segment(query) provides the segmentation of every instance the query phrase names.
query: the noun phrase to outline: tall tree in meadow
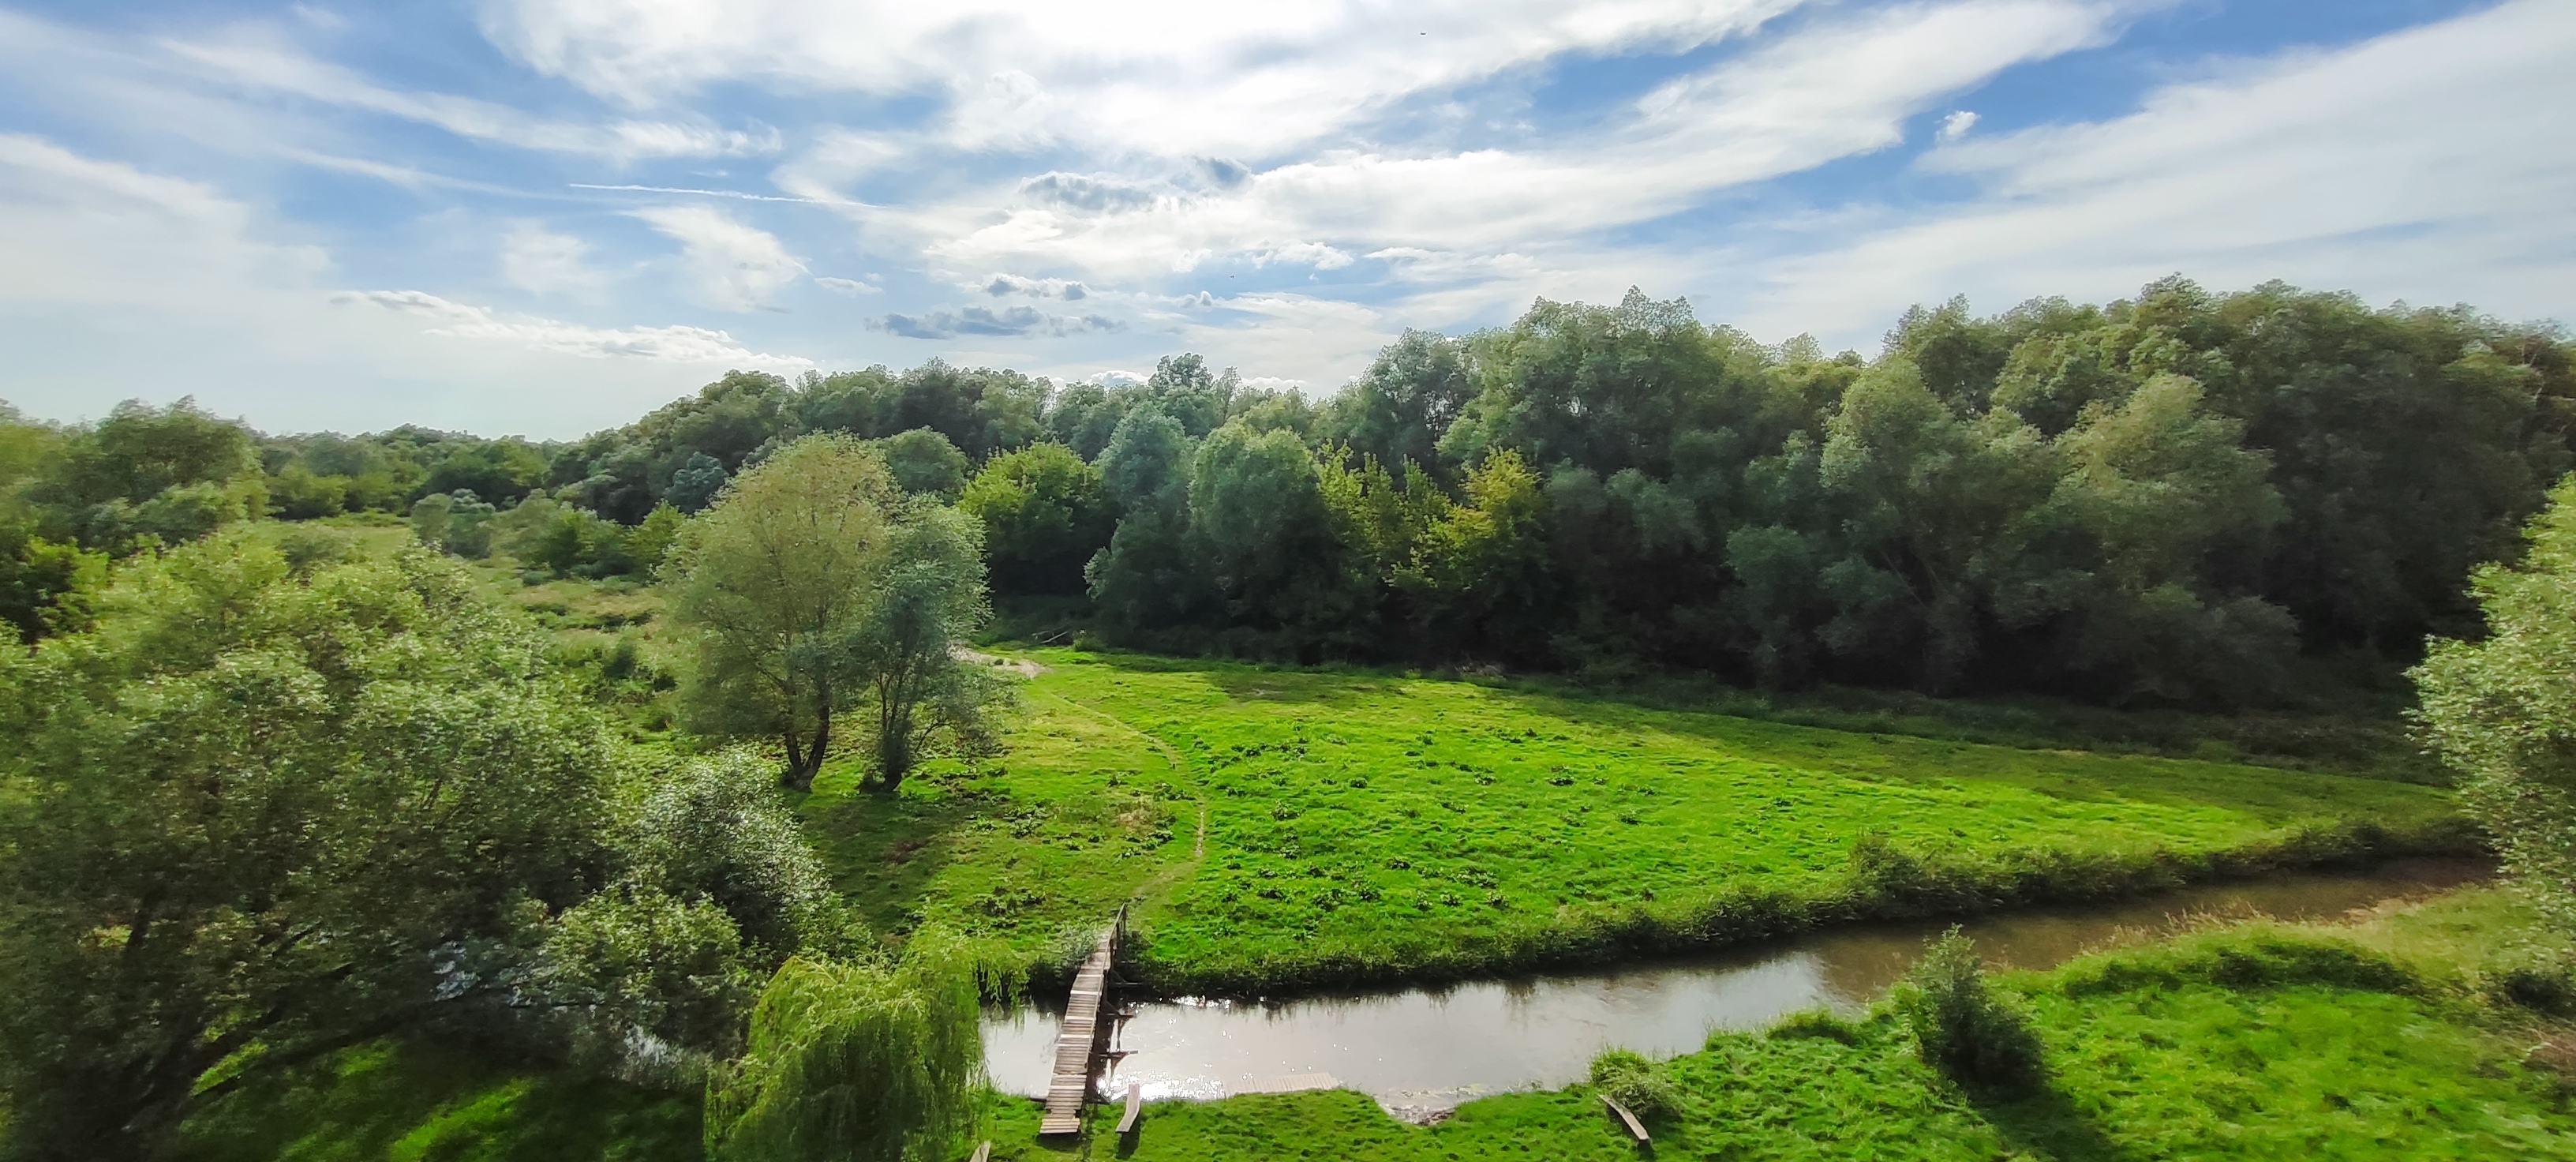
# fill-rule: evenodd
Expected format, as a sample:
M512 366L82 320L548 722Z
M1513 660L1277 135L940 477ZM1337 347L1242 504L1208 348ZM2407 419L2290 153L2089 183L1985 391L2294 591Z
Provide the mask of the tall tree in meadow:
M782 778L791 787L808 788L830 749L835 716L865 695L866 683L850 670L846 641L868 621L892 538L891 524L904 502L880 455L846 435L818 435L799 440L734 479L712 507L689 523L669 562L674 620L690 634L698 655L683 695L684 710L697 729L716 734L766 734L780 741L788 764Z
M958 655L990 614L986 598L982 527L971 515L917 498L892 531L864 619L838 643L842 666L867 684L866 702L874 718L878 784L887 793L898 789L932 739L945 736L966 753L983 754L996 750L994 710L1008 698L1008 688L985 667L969 664Z

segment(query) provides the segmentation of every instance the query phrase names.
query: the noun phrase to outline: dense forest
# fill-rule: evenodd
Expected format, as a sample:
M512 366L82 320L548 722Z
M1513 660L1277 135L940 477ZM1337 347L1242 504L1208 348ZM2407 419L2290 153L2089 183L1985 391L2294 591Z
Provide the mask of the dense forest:
M78 623L104 561L262 514L299 519L370 509L411 519L425 541L471 558L502 549L532 571L593 577L651 573L685 521L742 472L803 434L835 431L875 442L902 488L950 499L984 523L997 599L1038 599L1109 643L1250 657L1571 670L1598 677L1674 669L1781 687L1824 681L1954 692L2044 690L2122 704L2248 705L2283 698L2303 668L2392 673L2426 638L2474 627L2463 584L2474 564L2511 552L2517 529L2576 459L2576 345L2554 326L2506 324L2466 309L2369 308L2354 296L2270 285L2224 295L2172 278L2100 307L2045 298L1984 318L1959 301L1906 313L1876 356L1828 355L1804 336L1772 347L1635 291L1614 307L1540 301L1512 325L1458 337L1409 332L1329 399L1250 389L1191 354L1165 357L1145 383L1101 387L942 364L785 378L739 371L625 426L562 444L401 428L370 435L264 436L192 406L126 404L96 424L62 428L9 416L0 433L0 610L28 639Z

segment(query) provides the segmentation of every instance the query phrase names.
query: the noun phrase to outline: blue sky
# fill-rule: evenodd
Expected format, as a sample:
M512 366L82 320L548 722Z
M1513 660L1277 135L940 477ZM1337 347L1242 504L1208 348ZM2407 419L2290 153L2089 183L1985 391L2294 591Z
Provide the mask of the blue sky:
M1632 284L1773 342L1803 332L1869 353L1905 306L1962 293L1987 312L2045 293L2101 301L2174 271L2226 289L2270 279L2524 318L2569 318L2576 289L2576 4L2435 2L1586 0L1241 5L984 1L897 5L797 0L485 0L474 4L0 3L0 398L49 419L96 417L122 398L197 398L270 431L431 425L562 438L622 422L735 366L796 373L941 358L1074 380L1139 373L1162 354L1195 349L1253 379L1329 393L1406 327L1459 331L1507 322L1537 297L1613 301Z

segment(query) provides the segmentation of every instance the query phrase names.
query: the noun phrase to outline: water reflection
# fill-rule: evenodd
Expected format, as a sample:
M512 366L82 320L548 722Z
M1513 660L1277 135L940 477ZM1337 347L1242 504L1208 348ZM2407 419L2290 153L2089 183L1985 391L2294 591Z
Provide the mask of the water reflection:
M1712 1029L1758 1030L1786 1014L1823 1004L1851 1010L1867 1004L1903 974L1943 921L1844 930L1707 957L1432 989L1307 999L1276 1005L1185 1000L1143 1004L1115 1031L1113 1066L1102 1087L1114 1093L1139 1082L1150 1099L1342 1086L1370 1094L1390 1106L1441 1110L1482 1094L1532 1086L1555 1087L1580 1079L1598 1050L1617 1044L1656 1056L1695 1051ZM2190 890L2102 907L2040 911L1970 920L1965 926L1988 960L2015 968L2050 968L2083 951L2169 935L2197 916L2265 915L2294 920L2330 918L2388 900L2428 895L2486 876L2485 865L2461 861L2400 861L2365 874L2303 876ZM1047 1087L1057 1016L1023 1010L987 1019L984 1034L990 1071L1004 1091L1039 1096Z

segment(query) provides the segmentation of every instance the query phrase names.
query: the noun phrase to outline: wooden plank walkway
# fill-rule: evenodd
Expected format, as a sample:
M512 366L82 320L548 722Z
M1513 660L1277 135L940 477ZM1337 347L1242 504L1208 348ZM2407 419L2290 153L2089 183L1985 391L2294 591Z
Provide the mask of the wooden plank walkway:
M1650 1142L1648 1131L1634 1113L1622 1104L1605 1094L1601 1098L1613 1112L1624 1122L1627 1129L1640 1144Z
M1080 969L1073 984L1057 1045L1053 1072L1039 1132L1043 1135L1076 1134L1082 1130L1081 1112L1092 1088L1092 1062L1097 1051L1102 1006L1106 997L1108 975L1123 927L1124 911L1122 907L1117 923L1101 936L1094 951Z

